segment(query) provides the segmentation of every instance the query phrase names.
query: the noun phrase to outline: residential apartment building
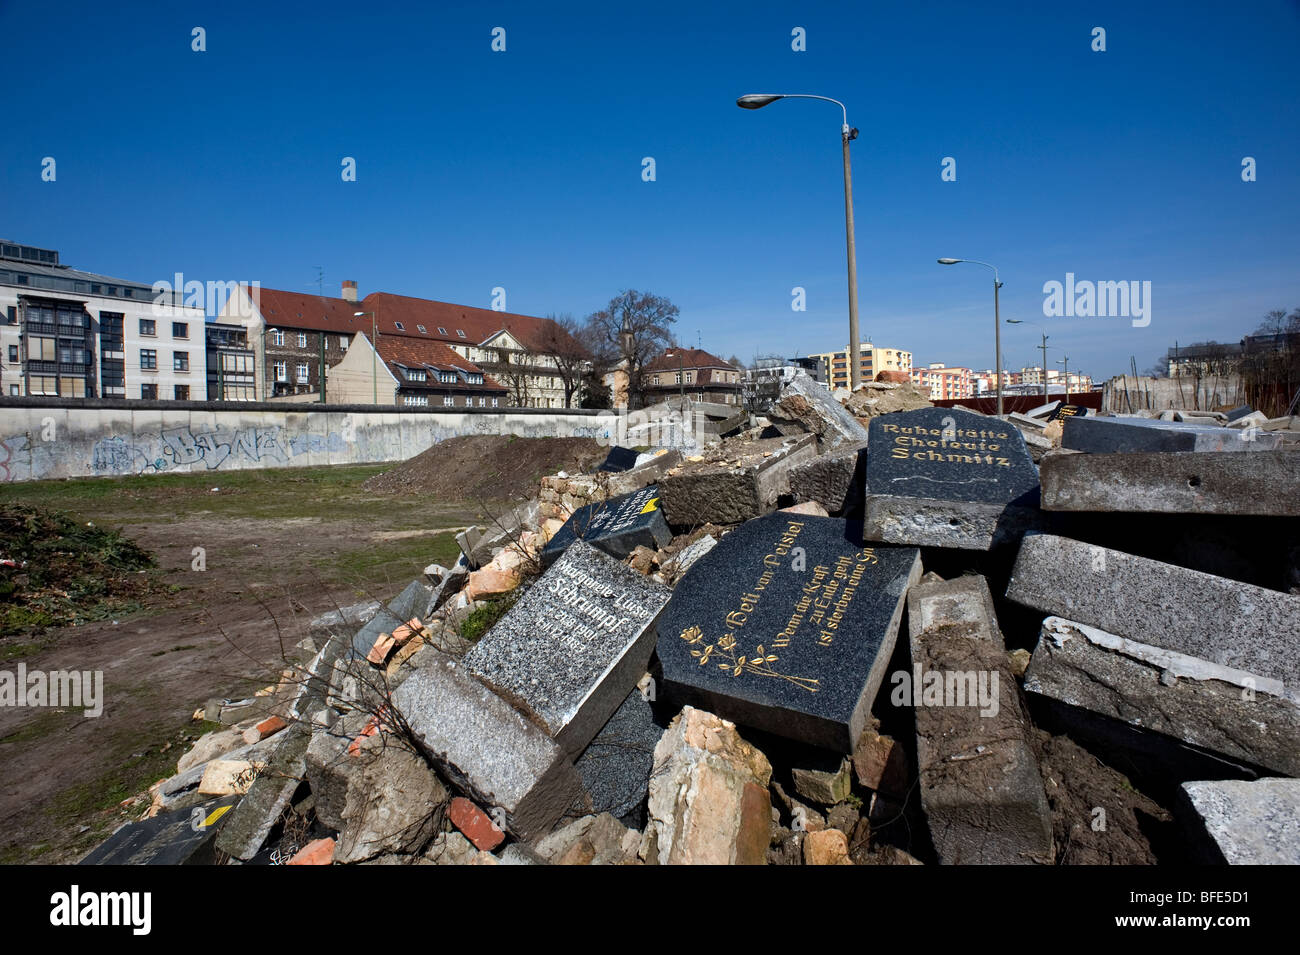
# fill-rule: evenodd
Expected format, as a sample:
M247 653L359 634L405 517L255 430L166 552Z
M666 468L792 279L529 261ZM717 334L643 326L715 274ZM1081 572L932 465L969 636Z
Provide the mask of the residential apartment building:
M912 367L912 352L899 349L874 346L871 342L860 343L859 359L861 380L872 381L880 371L896 371L910 374ZM846 344L844 349L834 352L814 353L807 357L821 360L824 370L824 379L832 389L850 386L850 370L848 360L849 348Z
M61 265L58 252L0 240L0 389L6 395L204 400L206 395L204 312L201 307L184 305L179 295L155 293L153 285L114 278Z
M736 405L742 404L743 372L724 360L700 349L682 348L669 348L641 368L641 389L647 405L679 395L684 395L699 401Z
M443 343L395 336L381 336L376 350L364 332L354 338L345 358L330 369L328 399L330 403L391 404L413 407L499 408L508 406L508 390L485 372Z
M949 367L942 363L931 363L925 368L914 368L910 370L911 381L920 388L929 392L931 400L954 400L974 397L974 381L971 369L963 367Z
M244 325L255 359L256 390L264 398L304 399L308 395L321 395L322 369L326 369L324 389L329 402L329 371L343 361L352 340L360 333L379 344L382 358L385 339L439 342L494 379L508 392L504 404L514 407L564 407L565 389L556 354L579 355L582 348L553 320L378 292L358 301L356 282L344 282L340 298L244 286L231 296L218 319L224 323Z
M242 326L210 322L205 327L208 400L219 401L257 401L255 384L255 354L247 341L247 330Z

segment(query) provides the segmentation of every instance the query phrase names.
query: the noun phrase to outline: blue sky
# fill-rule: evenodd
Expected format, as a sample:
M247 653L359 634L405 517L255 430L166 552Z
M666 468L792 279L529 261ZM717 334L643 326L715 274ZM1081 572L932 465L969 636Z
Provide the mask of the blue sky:
M666 296L681 308L680 339L726 356L839 349L848 337L838 108L790 99L751 113L733 105L742 92L812 92L844 100L861 135L852 145L862 337L913 351L916 361L987 367L993 362L991 276L977 266L938 267L936 256L983 258L1002 269L1002 316L1036 322L1051 336L1049 357L1101 378L1127 370L1131 354L1143 370L1176 341L1239 339L1271 309L1300 307L1300 3L1266 0L1242 3L659 3L311 4L59 4L0 2L11 108L0 156L0 236L58 250L69 265L132 279L256 280L269 287L316 290L319 265L328 295L353 278L363 294L380 290L488 307L498 285L511 312L586 315L629 286ZM1043 282L1078 280L1152 282L1151 325L1140 329L1124 318L1044 318ZM1003 352L1011 368L1037 361L1038 328L1004 325ZM192 27L205 28L207 52L191 51ZM957 181L941 182L941 160L955 157ZM807 311L790 310L793 287L806 288ZM344 156L356 158L357 182L341 181ZM1256 158L1257 182L1241 181L1244 156ZM57 181L40 180L44 156L56 158ZM793 28L806 29L807 51L791 50ZM496 26L506 28L506 52L490 50ZM1095 26L1106 29L1106 52L1090 49ZM656 181L642 181L642 158L654 157Z

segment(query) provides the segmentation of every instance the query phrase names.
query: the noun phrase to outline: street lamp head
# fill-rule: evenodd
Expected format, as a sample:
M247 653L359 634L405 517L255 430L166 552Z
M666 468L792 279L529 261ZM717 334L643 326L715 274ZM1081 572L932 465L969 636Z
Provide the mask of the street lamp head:
M747 94L738 98L737 103L738 106L745 109L758 109L784 97L780 94Z
M939 258L937 260L938 264L945 265L949 265L958 264L964 260L953 258Z
M1017 320L1009 319L1004 321L1008 324L1020 324L1024 323L1024 320Z
M361 317L367 314L366 312L361 311L357 311L355 312L354 313L354 317Z

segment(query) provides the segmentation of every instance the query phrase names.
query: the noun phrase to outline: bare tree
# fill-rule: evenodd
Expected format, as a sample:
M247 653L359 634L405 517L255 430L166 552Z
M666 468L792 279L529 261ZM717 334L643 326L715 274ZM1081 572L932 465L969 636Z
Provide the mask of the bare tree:
M631 352L628 356L629 398L635 396L637 404L643 403L642 368L674 341L671 327L679 316L679 309L666 298L633 290L625 290L613 298L605 308L589 316L588 322L598 333L613 354L622 355L620 336L625 320L630 327L632 340Z
M591 354L581 341L582 327L569 313L562 316L549 316L536 341L537 348L553 361L564 392L564 408L573 407L573 400L581 385L584 374L591 363Z

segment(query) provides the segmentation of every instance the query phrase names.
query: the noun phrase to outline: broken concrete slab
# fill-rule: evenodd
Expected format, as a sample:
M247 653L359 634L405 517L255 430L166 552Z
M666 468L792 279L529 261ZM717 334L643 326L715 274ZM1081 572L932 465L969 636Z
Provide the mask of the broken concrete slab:
M283 738L269 756L266 770L259 774L235 810L218 838L217 847L231 857L246 861L252 859L262 848L270 831L280 819L305 777L305 756L311 734L305 726L296 723L286 731Z
M393 693L393 703L428 756L461 791L489 810L499 806L509 830L524 838L546 831L571 806L581 790L579 777L561 749L544 731L468 673L457 661L427 646L407 663L415 672Z
M633 689L646 670L655 644L655 622L672 592L584 542L575 540L563 554L491 629L463 659L466 670L523 711L539 726L545 729L570 757L581 752Z
M771 805L768 790L772 769L765 755L741 737L733 723L688 705L675 717L655 749L649 801L649 819L640 851L641 858L663 864L764 865L771 831Z
M1033 533L1024 539L1012 572L1006 597L1049 614L1062 616L1141 643L1181 653L1284 682L1289 686L1300 686L1300 597L1054 535Z
M1300 865L1300 779L1265 778L1252 781L1232 780L1197 781L1182 783L1182 791L1187 804L1182 809L1189 808L1201 835L1216 857L1208 860L1233 865Z
M793 467L790 472L790 491L797 501L814 501L822 504L832 515L855 519L861 518L866 461L866 442L856 445L843 446Z
M1103 512L1300 516L1300 454L1290 451L1264 451L1247 456L1228 452L1082 454L1052 454L1044 458L1041 469L1042 505L1045 510Z
M414 854L431 841L448 798L447 790L425 761L391 735L377 734L362 740L357 755L343 758L357 761L359 770L349 777L344 804L341 814L343 824L334 858L339 863L359 862L389 853Z
M865 472L864 538L871 541L983 551L1017 540L1027 530L1040 526L1038 475L1019 429L998 419L955 409L929 408L872 419Z
M909 596L912 672L892 675L891 704L914 707L921 800L938 857L943 864L1050 864L1054 858L1051 815L1038 764L1028 736L1031 725L1023 709L995 619L989 618L985 601L973 593L969 577L958 581L917 585Z
M733 524L756 518L775 509L781 496L790 493L790 472L793 467L816 456L816 438L812 434L797 437L745 441L717 446L696 461L689 460L664 476L660 483L661 505L670 524L682 526L695 526L708 523Z
M731 530L679 583L658 625L657 651L663 670L662 694L671 702L704 708L745 725L845 754L851 752L867 720L895 644L906 590L921 574L918 549L861 544L855 527L842 519L794 516L777 512Z
M636 863L642 833L626 827L607 812L582 817L557 830L538 842L535 847L535 855L545 863L560 865L619 865Z
M858 419L833 397L827 387L804 373L800 372L784 383L780 396L768 413L769 419L791 421L817 436L819 449L824 452L846 445L860 445L867 440L867 432Z
M1088 416L1065 418L1061 447L1091 453L1172 452L1251 452L1277 449L1280 439L1274 434L1266 432L1229 430L1220 426L1170 422L1133 417L1110 417Z
M1292 776L1300 775L1300 706L1279 681L1235 670L1169 650L1148 646L1066 619L1051 616L1043 622L1040 639L1025 676L1025 692L1055 703L1064 720L1070 721L1070 708L1123 724L1147 737L1153 734L1221 755L1230 760ZM1079 736L1096 734L1091 719L1079 729ZM1159 745L1160 739L1143 739L1144 750Z
M534 497L527 502L494 517L488 525L471 527L457 534L456 539L470 569L477 569L491 561L496 551L518 540L524 528L537 528L540 515L540 502Z
M924 631L941 627L976 639L1001 642L1002 638L991 593L984 576L969 574L950 580L929 581L923 580L911 588L908 595L909 631L912 638L918 638Z

